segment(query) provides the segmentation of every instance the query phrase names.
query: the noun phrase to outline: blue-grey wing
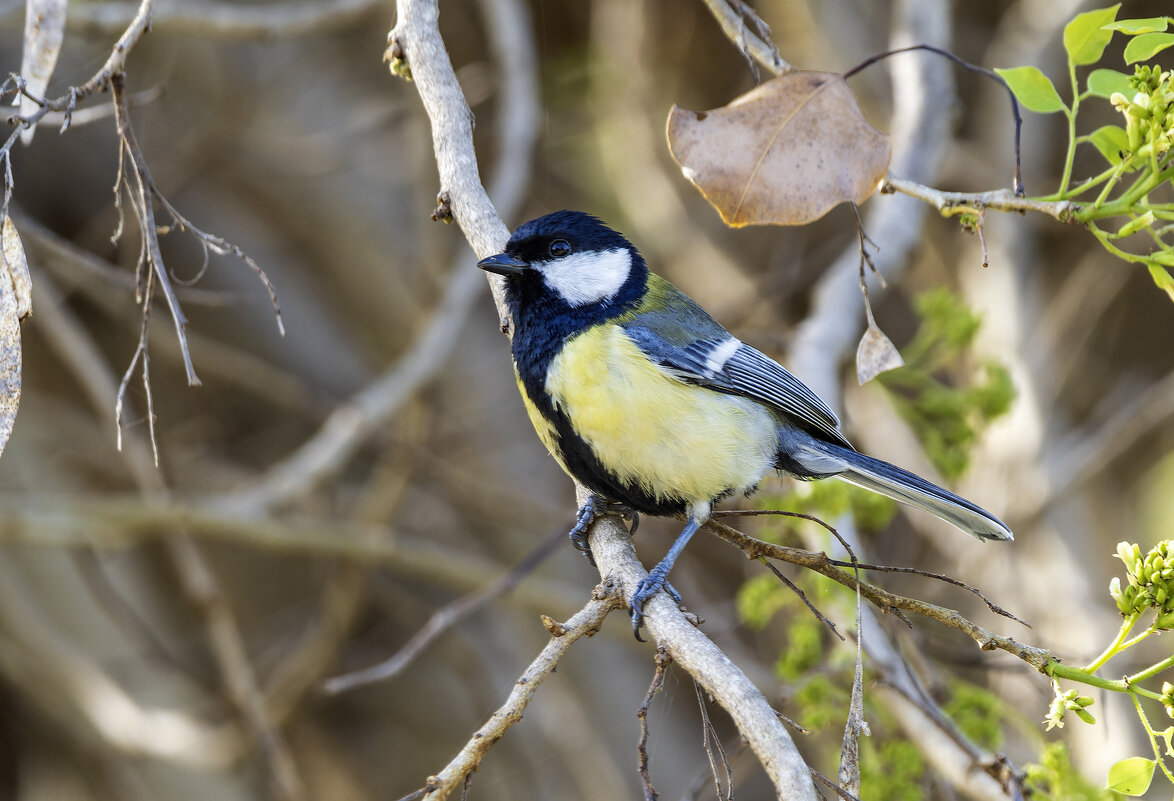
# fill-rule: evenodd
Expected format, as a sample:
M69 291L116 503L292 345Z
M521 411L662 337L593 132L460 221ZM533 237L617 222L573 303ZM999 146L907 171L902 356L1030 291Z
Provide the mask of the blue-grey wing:
M736 339L705 314L710 324L699 325L701 337L683 342L679 329L671 331L667 338L658 331L659 313L636 315L622 326L629 337L655 363L677 380L710 388L717 391L744 396L771 406L800 427L836 443L851 447L839 428L839 421L830 408L810 389L773 359Z

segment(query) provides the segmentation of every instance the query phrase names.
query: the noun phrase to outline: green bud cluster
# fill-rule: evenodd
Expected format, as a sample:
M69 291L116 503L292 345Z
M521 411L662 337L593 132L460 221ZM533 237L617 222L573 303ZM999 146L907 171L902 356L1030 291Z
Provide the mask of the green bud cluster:
M1174 135L1174 82L1171 71L1166 71L1146 65L1139 65L1129 80L1135 95L1131 99L1119 92L1113 93L1109 101L1126 117L1126 130L1131 151L1146 158L1153 154L1160 159L1170 149Z
M1118 543L1116 556L1125 564L1128 584L1123 587L1119 578L1114 577L1110 583L1110 592L1123 616L1139 614L1150 608L1154 609L1158 617L1154 628L1163 629L1174 628L1174 543L1165 539L1143 556L1137 544L1125 542Z
M1169 717L1174 718L1174 685L1169 682L1163 682L1161 700L1166 712Z
M1046 730L1063 727L1066 711L1073 711L1084 723L1095 724L1095 717L1086 709L1094 703L1093 697L1085 695L1078 695L1078 690L1073 689L1061 693L1058 686L1044 722L1047 724Z

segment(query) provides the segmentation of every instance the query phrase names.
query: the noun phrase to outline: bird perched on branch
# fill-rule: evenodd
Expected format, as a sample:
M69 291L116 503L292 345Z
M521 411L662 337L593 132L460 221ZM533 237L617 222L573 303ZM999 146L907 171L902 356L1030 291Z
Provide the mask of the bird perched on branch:
M684 514L688 523L667 554L637 586L629 602L638 639L645 602L663 587L680 600L666 580L676 558L722 497L752 491L768 471L777 470L803 480L835 477L927 511L982 540L1012 540L1009 528L982 508L909 472L857 452L840 431L838 418L817 395L775 361L731 335L694 301L650 270L634 245L594 217L577 211L561 211L532 220L516 228L503 253L479 261L479 268L505 276L506 301L514 323L513 360L524 404L542 442L567 473L596 494L582 508L571 539L586 549L586 528L597 513L618 510L664 516Z

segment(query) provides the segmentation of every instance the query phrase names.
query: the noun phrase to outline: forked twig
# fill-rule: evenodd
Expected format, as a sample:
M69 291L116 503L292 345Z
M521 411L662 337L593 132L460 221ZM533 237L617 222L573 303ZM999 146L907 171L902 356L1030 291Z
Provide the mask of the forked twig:
M702 744L708 758L716 796L719 801L732 801L733 797L732 790L733 781L732 768L724 748L708 714L705 701L705 691L698 682L694 679L694 687L699 707L699 713L702 720L703 740ZM722 775L724 771L725 793L722 789Z
M651 780L648 767L649 759L647 749L649 730L647 720L648 711L653 697L662 690L667 667L672 661L664 647L659 647L654 657L655 669L649 688L643 701L636 714L640 721L641 734L637 746L637 766L642 782L646 801L655 801L659 796Z
M993 633L966 618L956 611L927 602L898 595L866 582L856 580L851 573L833 564L828 555L769 543L755 538L711 518L704 526L740 549L750 558L756 559L763 556L808 568L829 578L852 590L860 586L861 595L884 614L895 613L911 628L913 623L901 612L909 611L934 619L971 637L982 650L1003 650L1022 660L1041 673L1046 673L1055 658L1048 650L1020 643L1011 638ZM793 516L810 518L806 515L794 514Z

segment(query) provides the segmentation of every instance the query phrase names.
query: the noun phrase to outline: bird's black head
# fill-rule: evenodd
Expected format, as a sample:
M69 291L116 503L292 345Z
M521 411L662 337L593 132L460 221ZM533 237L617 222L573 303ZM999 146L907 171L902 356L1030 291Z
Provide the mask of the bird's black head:
M643 292L648 270L637 250L620 234L606 226L595 217L579 211L559 211L527 222L517 228L509 240L503 253L482 260L478 266L485 270L506 275L509 294L520 303L542 302L579 310L595 308L602 313L629 302Z

